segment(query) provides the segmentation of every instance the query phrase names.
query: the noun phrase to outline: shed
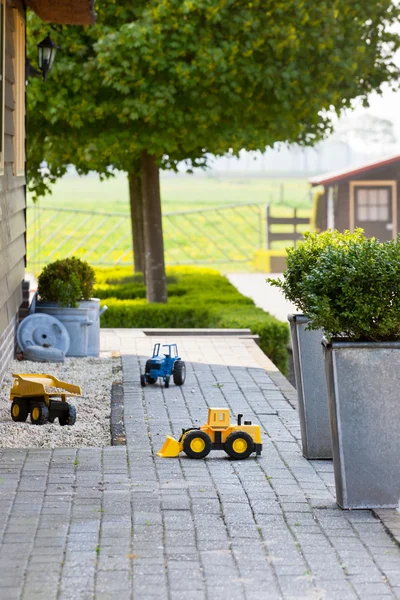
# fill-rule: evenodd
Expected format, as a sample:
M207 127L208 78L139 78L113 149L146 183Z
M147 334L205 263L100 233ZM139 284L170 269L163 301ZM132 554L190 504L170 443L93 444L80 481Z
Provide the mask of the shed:
M25 103L26 85L25 62L25 19L27 6L31 7L43 20L56 23L88 25L95 22L94 0L25 0L0 0L0 190L0 383L3 378L14 352L18 310L22 301L22 284L24 279L26 244L25 133Z
M315 225L317 230L337 229L342 231L348 229L352 231L360 226L368 237L375 237L383 241L395 238L400 230L400 211L399 207L400 199L400 154L352 168L309 178L309 183L313 186L323 186L323 193L319 195L318 204L315 208Z

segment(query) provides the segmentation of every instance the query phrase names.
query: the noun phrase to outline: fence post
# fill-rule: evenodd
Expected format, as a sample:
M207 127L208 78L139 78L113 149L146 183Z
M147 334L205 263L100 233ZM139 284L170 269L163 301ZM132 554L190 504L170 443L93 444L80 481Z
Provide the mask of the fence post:
M270 243L269 234L270 228L269 224L270 214L270 205L268 204L266 204L265 209L266 213L265 211L266 225L265 224L266 230L266 249L269 250L270 248Z
M297 235L297 208L295 208L294 211L294 248L298 247L297 246L297 239L296 233Z

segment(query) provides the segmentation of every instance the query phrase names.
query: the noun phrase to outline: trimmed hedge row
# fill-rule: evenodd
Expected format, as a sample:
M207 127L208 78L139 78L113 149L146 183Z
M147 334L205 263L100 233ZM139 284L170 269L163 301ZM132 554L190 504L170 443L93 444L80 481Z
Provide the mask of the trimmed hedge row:
M120 300L116 298L107 298L105 302L109 308L103 315L101 319L101 327L129 328L205 328L209 327L210 317L210 311L206 308L191 306L189 307L171 304L164 305L160 304L148 304L145 300L143 303L133 300Z
M260 347L284 374L287 370L287 344L289 340L288 326L256 306L252 300L244 296L223 276L213 269L181 267L172 267L167 270L168 294L168 304L148 304L145 299L145 288L143 280L139 274L132 276L129 269L123 267L115 269L96 269L96 283L95 296L101 298L108 307L101 320L102 327L129 328L250 328L252 333L260 335Z

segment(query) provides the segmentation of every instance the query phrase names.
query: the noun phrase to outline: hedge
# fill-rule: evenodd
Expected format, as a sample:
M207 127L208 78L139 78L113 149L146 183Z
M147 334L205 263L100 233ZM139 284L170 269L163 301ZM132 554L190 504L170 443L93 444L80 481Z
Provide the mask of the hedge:
M256 306L252 300L240 294L228 279L213 269L186 267L172 267L167 270L168 304L148 304L145 299L145 288L142 275L130 275L130 269L121 267L116 269L97 269L96 274L97 283L95 293L109 307L101 319L101 327L130 328L250 328L253 334L260 335L260 347L284 374L287 370L287 344L289 340L288 326Z
M167 305L142 303L134 300L120 300L116 298L107 298L104 303L108 305L108 309L103 315L101 319L101 327L129 328L205 328L209 327L210 317L210 311L206 308L192 306L188 307L169 303Z

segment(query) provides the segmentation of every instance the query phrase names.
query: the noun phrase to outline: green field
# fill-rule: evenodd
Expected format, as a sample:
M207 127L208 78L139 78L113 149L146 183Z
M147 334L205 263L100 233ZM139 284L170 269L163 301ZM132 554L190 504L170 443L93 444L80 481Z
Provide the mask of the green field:
M240 177L178 176L167 176L162 178L161 185L166 260L167 264L213 264L222 270L247 270L253 252L265 245L265 203L273 205L273 215L290 216L293 207L300 208L300 216L309 216L311 211L309 188L306 180L253 177L245 179ZM35 206L28 199L28 268L37 272L44 263L73 254L94 264L116 264L127 265L132 264L127 177L121 175L101 183L97 177L66 177L55 185L52 194L40 200ZM91 214L78 211L88 211L99 213L116 213L112 215ZM44 210L53 207L54 211Z
M201 177L188 175L176 177L172 176L161 177L161 188L163 211L170 212L209 207L214 205L251 203L262 204L284 204L288 206L306 208L310 206L309 187L305 179L291 178L253 178ZM128 188L126 175L119 175L102 183L97 176L83 177L65 177L53 186L53 194L39 201L42 206L52 205L67 208L83 208L107 211L128 212Z

